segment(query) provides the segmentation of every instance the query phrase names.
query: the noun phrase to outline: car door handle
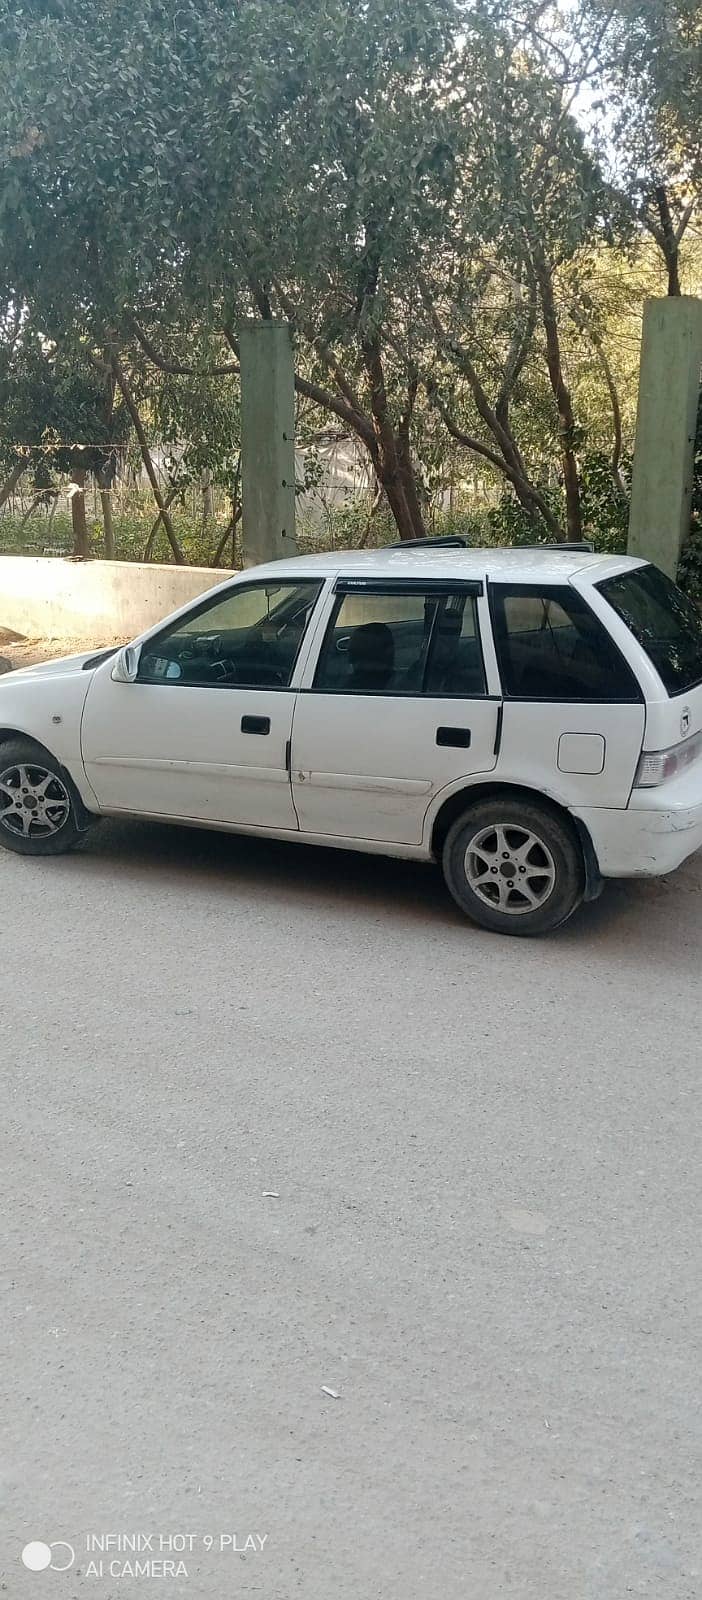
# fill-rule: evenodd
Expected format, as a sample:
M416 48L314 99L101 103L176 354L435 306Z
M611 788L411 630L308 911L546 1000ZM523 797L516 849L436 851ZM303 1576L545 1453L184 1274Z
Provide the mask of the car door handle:
M241 731L245 733L260 735L268 735L270 732L270 718L265 716L243 715L241 721Z
M464 748L470 747L471 741L471 729L463 727L439 726L436 732L436 745L441 746L446 746Z

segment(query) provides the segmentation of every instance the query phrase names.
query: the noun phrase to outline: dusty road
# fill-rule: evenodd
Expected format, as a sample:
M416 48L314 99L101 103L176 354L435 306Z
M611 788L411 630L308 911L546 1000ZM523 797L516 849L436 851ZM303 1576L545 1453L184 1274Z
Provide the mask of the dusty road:
M144 825L102 825L77 856L37 863L0 853L5 1225L2 1562L7 1596L73 1597L304 1600L618 1600L629 1595L685 1600L699 1592L700 1066L701 859L665 883L616 886L551 941L522 943L479 933L461 920L430 869ZM87 1553L86 1539L127 1532L152 1541L141 1561L183 1560L186 1574L115 1575L135 1554ZM54 1543L54 1566L77 1554L69 1572L28 1572L18 1558L28 1540ZM195 1541L174 1557L173 1534Z

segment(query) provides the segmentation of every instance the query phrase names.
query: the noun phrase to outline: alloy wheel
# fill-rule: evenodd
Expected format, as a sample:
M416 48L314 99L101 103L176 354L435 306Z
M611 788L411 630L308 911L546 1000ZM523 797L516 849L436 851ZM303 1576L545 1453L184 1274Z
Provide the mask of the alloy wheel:
M7 831L23 838L46 838L57 833L64 826L71 812L71 798L63 782L55 773L35 763L22 763L10 767L0 773L0 825Z

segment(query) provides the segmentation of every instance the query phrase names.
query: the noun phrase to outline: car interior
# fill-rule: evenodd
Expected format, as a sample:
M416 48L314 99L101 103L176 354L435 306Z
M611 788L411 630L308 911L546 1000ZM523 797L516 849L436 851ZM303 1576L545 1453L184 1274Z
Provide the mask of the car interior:
M416 694L476 697L486 693L481 649L475 630L472 608L464 614L465 596L427 598L421 615L407 619L361 622L344 626L343 607L325 642L315 678L315 689L342 694Z
M227 625L233 610L236 615L236 599L207 609L200 618L188 619L179 631L167 632L148 642L140 659L138 681L165 683L179 682L187 686L283 687L288 684L311 611L317 599L321 585L315 583L286 588L284 598L272 606L251 625L234 627ZM221 626L216 626L220 615L223 620Z
M568 599L567 612L555 597L513 594L497 600L495 608L496 640L504 689L510 696L527 700L635 700L639 698L638 687L625 661L591 609L573 593Z

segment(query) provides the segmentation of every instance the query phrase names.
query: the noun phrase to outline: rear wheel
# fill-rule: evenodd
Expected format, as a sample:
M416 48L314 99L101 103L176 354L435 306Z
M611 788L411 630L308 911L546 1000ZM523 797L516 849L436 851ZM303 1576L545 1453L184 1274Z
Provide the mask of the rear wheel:
M75 799L70 782L58 762L29 741L15 740L0 746L0 842L5 848L27 855L53 855L69 850L78 838L79 832Z
M521 936L546 933L566 922L580 903L584 888L584 868L580 845L565 819L540 804L497 797L492 800L483 800L468 808L452 825L444 845L442 863L446 884L461 909L475 922L494 931Z

